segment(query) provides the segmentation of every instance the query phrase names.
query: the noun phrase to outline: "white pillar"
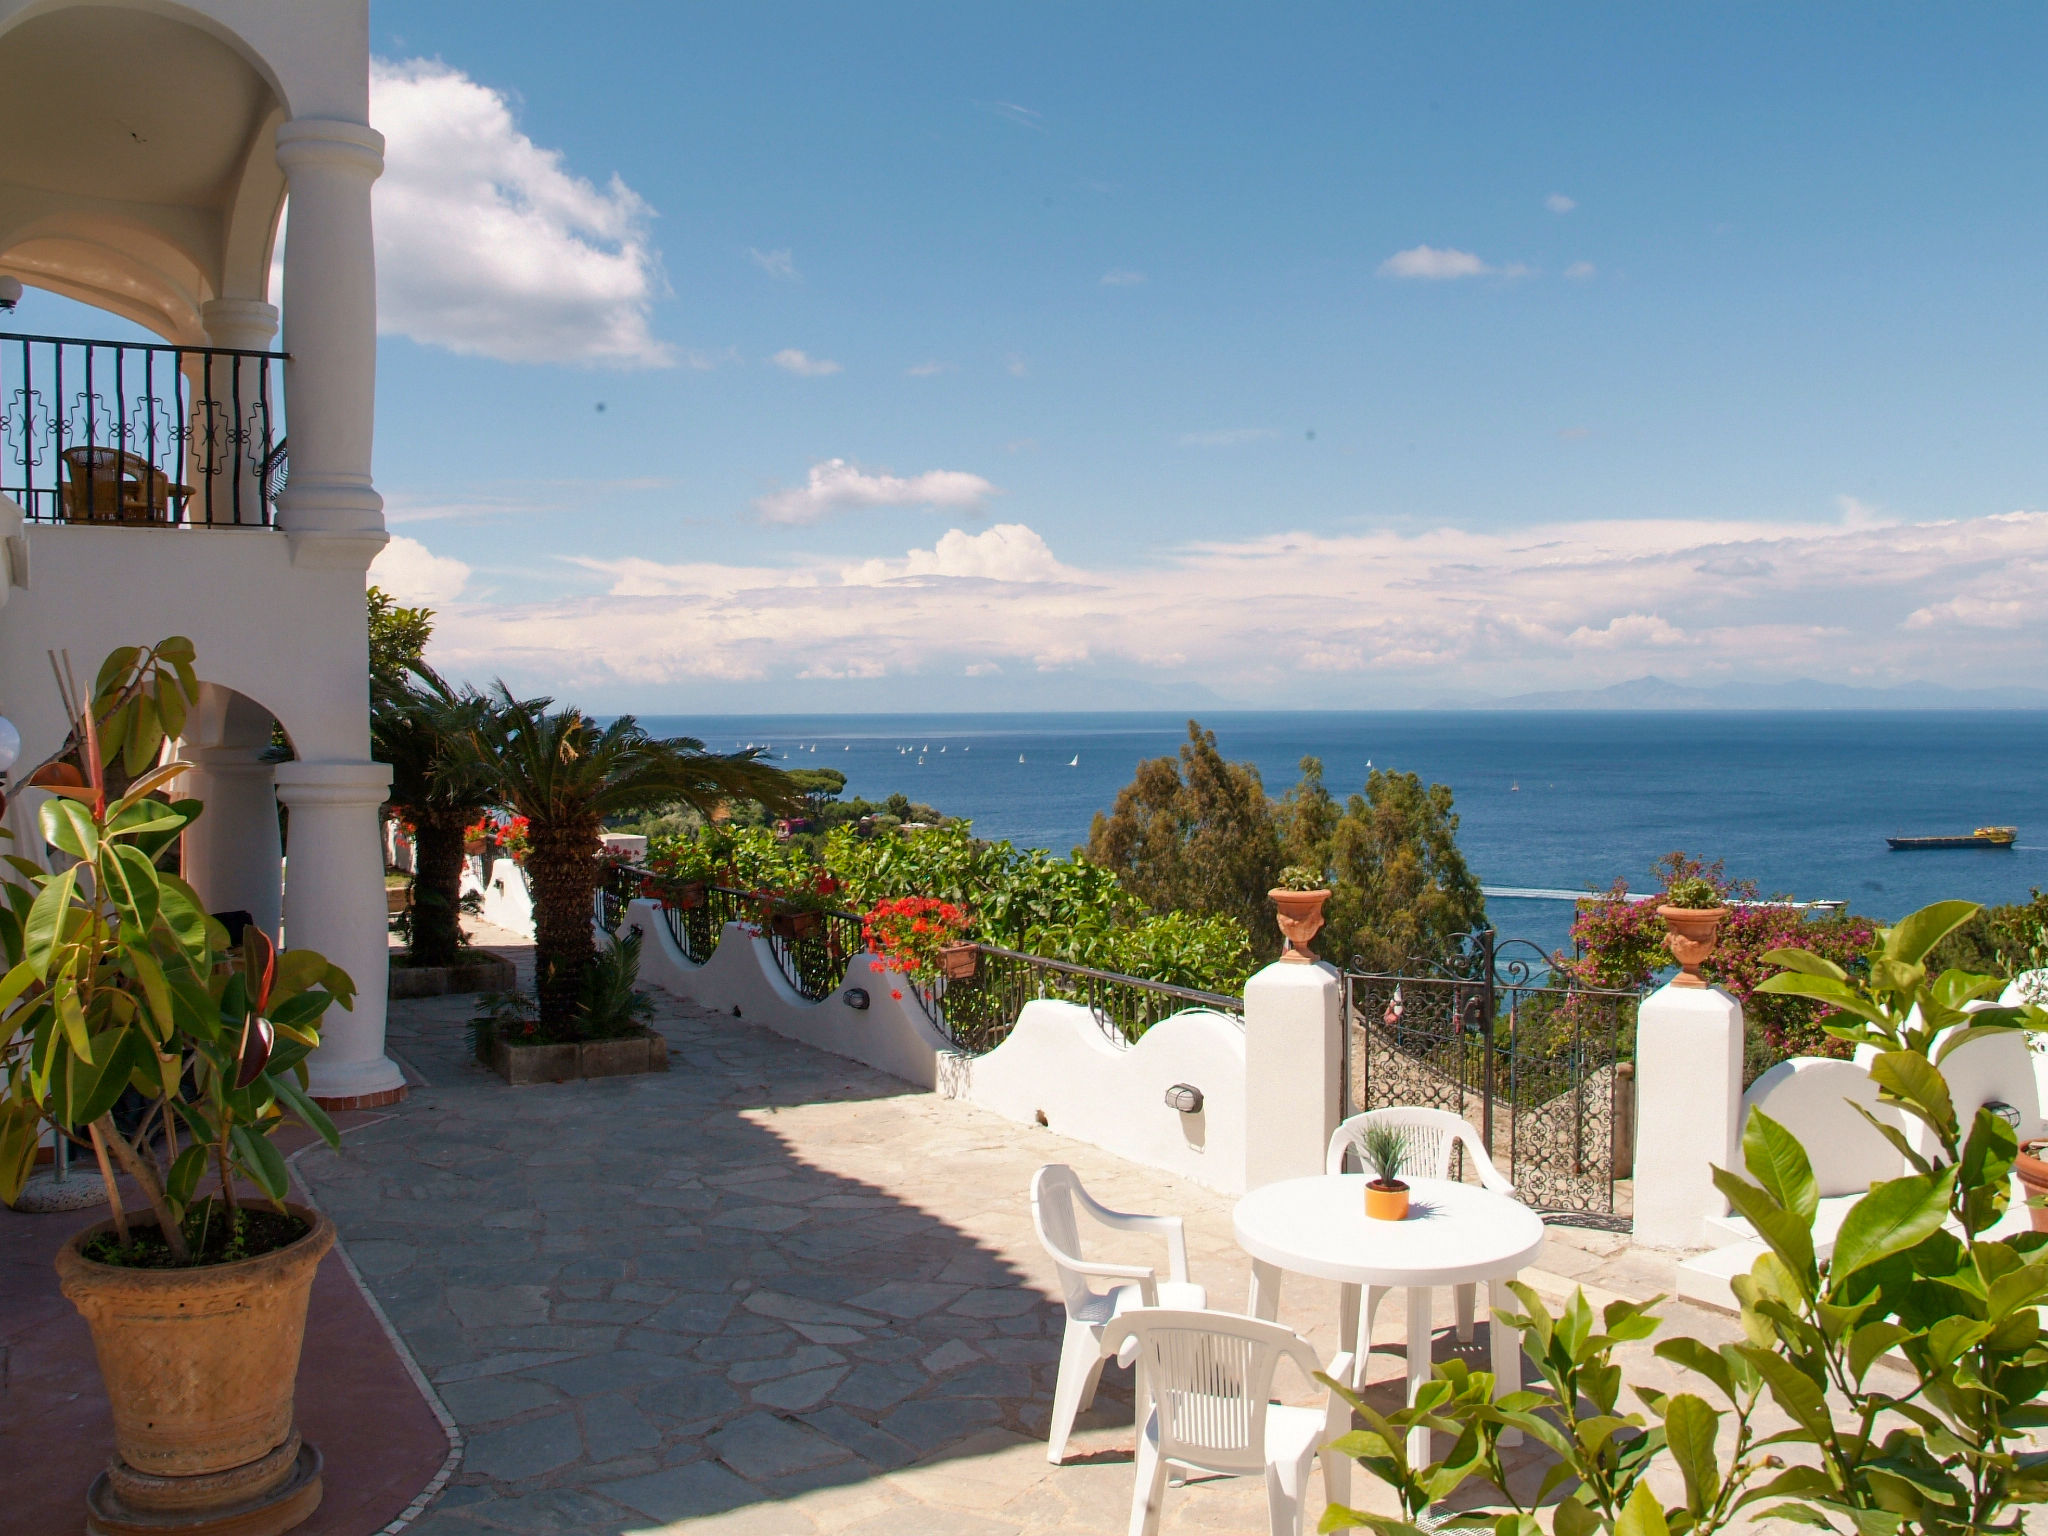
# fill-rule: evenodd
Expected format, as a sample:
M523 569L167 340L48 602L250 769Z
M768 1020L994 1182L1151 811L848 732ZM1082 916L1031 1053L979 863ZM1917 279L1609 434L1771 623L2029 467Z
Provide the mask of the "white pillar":
M1742 1172L1740 1154L1744 1021L1740 1003L1720 989L1665 986L1644 999L1639 1009L1636 1052L1637 1115L1634 1187L1634 1234L1637 1244L1668 1249L1697 1249L1715 1243L1703 1223L1725 1213L1728 1205L1711 1180L1714 1165Z
M277 157L289 185L289 226L283 283L290 474L279 508L279 523L291 534L294 564L366 567L388 538L371 470L376 352L376 306L370 187L383 167L383 136L360 122L301 117L277 129Z
M264 520L260 475L262 461L284 431L280 378L263 359L188 358L185 365L195 411L184 480L194 488L187 509L187 522L256 525ZM280 311L259 299L214 299L200 307L210 347L253 352L271 351L277 333Z
M257 926L274 938L281 929L282 905L281 847L272 763L261 761L249 746L189 747L186 754L195 769L183 778L179 793L201 800L205 811L183 836L185 879L194 886L210 912L247 911Z
M1285 1179L1320 1174L1340 1115L1342 1055L1341 986L1337 972L1329 965L1276 962L1251 977L1245 988L1245 1190Z
M378 818L390 779L390 766L372 762L291 762L276 767L276 793L289 809L283 933L287 946L315 949L348 972L358 989L353 1011L331 1008L321 1022L322 1044L309 1061L312 1094L329 1108L361 1108L394 1101L404 1093L402 1072L384 1053L388 968L387 918Z

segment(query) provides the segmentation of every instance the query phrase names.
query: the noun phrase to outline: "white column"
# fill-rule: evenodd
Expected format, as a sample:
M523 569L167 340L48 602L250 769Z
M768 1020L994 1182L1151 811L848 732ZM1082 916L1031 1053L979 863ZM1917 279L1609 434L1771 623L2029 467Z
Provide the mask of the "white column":
M1276 962L1251 977L1245 988L1245 1191L1284 1179L1320 1174L1340 1113L1342 1056L1340 980L1329 965Z
M1634 1238L1639 1245L1671 1249L1697 1249L1714 1243L1704 1221L1726 1213L1727 1204L1712 1182L1713 1165L1742 1171L1739 1150L1745 1022L1739 1002L1720 989L1665 986L1644 1000L1639 1009L1636 1052L1637 1111L1634 1192Z
M187 505L187 522L256 525L264 521L259 472L263 458L283 433L282 378L263 359L188 358L185 366L195 408L184 481L195 491ZM256 352L272 350L280 314L274 305L251 299L214 299L200 307L210 347Z
M288 182L289 218L283 289L291 473L279 506L279 522L291 536L294 564L365 567L388 538L371 472L376 351L376 307L370 186L382 169L384 138L366 125L339 119L303 118L284 123L277 131L277 156Z
M289 809L283 933L287 947L314 948L349 973L357 988L354 1010L330 1009L321 1023L323 1043L310 1060L311 1093L329 1108L357 1108L394 1101L404 1093L402 1072L384 1053L388 968L387 918L378 819L390 778L390 766L371 762L292 762L276 767L276 793Z
M247 911L259 927L274 938L280 930L282 913L281 847L272 763L261 761L250 746L187 747L194 771L184 776L178 793L201 800L204 814L183 834L185 879L194 886L210 912Z

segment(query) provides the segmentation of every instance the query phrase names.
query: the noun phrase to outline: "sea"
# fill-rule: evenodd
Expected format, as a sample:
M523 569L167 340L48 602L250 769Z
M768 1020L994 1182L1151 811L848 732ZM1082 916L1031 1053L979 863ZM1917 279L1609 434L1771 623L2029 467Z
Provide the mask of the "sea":
M1523 938L1549 951L1568 946L1573 893L1627 883L1640 894L1652 890L1652 865L1673 850L1716 861L1767 895L1846 903L1852 911L1886 922L1938 898L2011 903L2048 884L2048 712L1473 712L1211 712L1201 718L1227 759L1254 764L1274 797L1296 783L1303 756L1321 759L1327 787L1339 797L1362 790L1369 767L1412 772L1453 790L1461 851L1488 893L1487 918L1503 939ZM784 767L831 767L847 774L847 793L878 801L895 792L972 822L978 835L1066 853L1086 843L1092 817L1109 809L1141 760L1175 754L1187 735L1187 717L1162 713L641 716L655 734L696 736L717 751L755 745ZM2017 825L2020 836L2011 850L1891 851L1887 835L1965 833L1981 825Z

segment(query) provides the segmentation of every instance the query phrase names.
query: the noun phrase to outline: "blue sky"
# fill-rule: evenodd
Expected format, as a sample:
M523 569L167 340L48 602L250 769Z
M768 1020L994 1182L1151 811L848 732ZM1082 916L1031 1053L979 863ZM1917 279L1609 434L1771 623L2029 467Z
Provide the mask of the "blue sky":
M2048 529L2042 485L2045 11L1990 7L518 5L380 1L374 115L392 141L378 205L384 319L377 474L400 539L379 574L443 610L443 660L618 708L1185 703L1407 704L1640 676L2028 683L2037 669Z

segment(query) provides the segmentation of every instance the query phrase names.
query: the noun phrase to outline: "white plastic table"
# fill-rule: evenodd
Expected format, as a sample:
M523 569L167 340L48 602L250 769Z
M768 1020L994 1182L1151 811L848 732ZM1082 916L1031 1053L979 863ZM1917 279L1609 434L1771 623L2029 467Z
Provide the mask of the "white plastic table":
M1251 1315L1276 1321L1281 1273L1287 1271L1338 1281L1343 1287L1342 1337L1350 1349L1347 1386L1361 1386L1369 1353L1372 1316L1387 1289L1407 1290L1407 1402L1431 1375L1432 1287L1489 1285L1489 1305L1512 1308L1517 1304L1505 1285L1537 1255L1545 1236L1537 1213L1513 1199L1470 1184L1434 1179L1411 1179L1411 1212L1400 1223L1371 1219L1364 1214L1365 1174L1309 1176L1263 1186L1241 1199L1233 1215L1236 1240L1252 1258ZM1496 1322L1491 1331L1491 1359L1498 1395L1520 1390L1521 1339ZM1470 1289L1462 1290L1458 1321L1461 1338L1470 1339ZM1426 1430L1411 1434L1411 1452L1427 1460Z

